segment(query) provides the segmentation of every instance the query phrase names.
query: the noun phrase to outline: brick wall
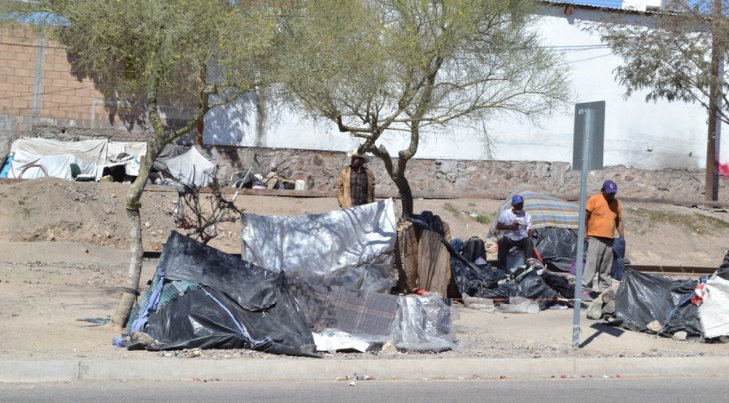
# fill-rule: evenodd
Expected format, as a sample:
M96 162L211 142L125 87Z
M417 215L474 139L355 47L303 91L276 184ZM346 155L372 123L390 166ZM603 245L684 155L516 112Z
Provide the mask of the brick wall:
M33 88L33 80L35 67L36 53L35 38L22 36L19 32L14 34L4 29L0 34L0 56L0 79L0 111L1 115L31 116L32 112Z
M0 91L4 94L0 99L0 115L26 117L33 117L40 122L74 125L106 125L103 118L106 114L103 102L104 96L94 88L94 83L88 79L77 79L71 72L71 67L64 47L51 40L46 40L28 29L22 32L5 29L0 32ZM27 125L19 130L28 130Z
M117 140L138 140L143 137L140 127L126 128L117 115L111 115L105 104L104 95L96 89L92 80L74 76L65 48L56 41L45 39L29 28L24 30L12 30L0 27L0 155L5 155L14 139L22 136L37 135L42 132L53 137L61 136L68 128L75 128L84 137L108 137Z

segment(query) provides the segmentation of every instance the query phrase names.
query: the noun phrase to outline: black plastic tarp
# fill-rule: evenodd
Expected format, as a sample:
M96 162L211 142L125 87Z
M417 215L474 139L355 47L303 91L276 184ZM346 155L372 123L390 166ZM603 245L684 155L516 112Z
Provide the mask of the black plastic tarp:
M494 270L490 264L477 265L470 262L456 251L449 249L451 253L451 272L452 278L458 289L461 295L477 296L487 298L493 298L502 295L494 290L498 287L498 282L506 276L504 270Z
M505 271L492 268L489 264L483 265L477 265L467 262L462 256L452 255L451 262L451 268L453 276L461 294L465 294L474 297L486 298L503 301L507 301L512 297L522 297L536 300L542 310L557 300L561 291L567 293L571 287L573 293L574 288L569 286L564 279L544 271L540 275L535 270L517 280L511 280Z
M701 327L696 306L690 302L698 281L688 279L682 280L675 280L667 276L653 275L639 272L626 267L624 277L620 284L616 296L616 316L625 328L636 331L646 331L650 322L657 321L662 328L659 334L671 335L679 331L686 331L688 336L701 336Z
M549 267L565 272L569 272L571 266L575 261L577 253L577 235L574 230L565 228L548 227L539 229L535 247L542 257L544 264Z
M143 331L159 341L147 348L161 350L191 348L249 348L277 354L316 356L314 340L309 327L295 299L290 292L284 273L269 271L172 231L165 246L156 270L168 281L184 280L199 283L201 287L188 291L182 296L150 313L148 322Z

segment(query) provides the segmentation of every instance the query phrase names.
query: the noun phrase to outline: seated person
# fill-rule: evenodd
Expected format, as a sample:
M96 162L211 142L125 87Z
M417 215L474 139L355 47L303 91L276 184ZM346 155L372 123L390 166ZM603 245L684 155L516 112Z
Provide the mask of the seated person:
M532 218L524 209L524 200L522 196L515 194L512 198L512 208L503 211L500 215L496 224L496 229L505 231L503 235L498 241L498 268L506 270L511 269L506 266L507 256L511 248L515 246L519 248L523 251L525 261L533 256L533 246L532 237L535 233L532 223Z

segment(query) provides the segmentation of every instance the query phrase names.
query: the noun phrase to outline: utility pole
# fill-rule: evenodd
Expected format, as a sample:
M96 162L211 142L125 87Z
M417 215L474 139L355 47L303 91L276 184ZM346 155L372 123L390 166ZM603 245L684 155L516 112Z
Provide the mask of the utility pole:
M717 169L718 155L716 154L717 144L718 126L721 122L718 119L720 96L720 82L719 78L720 70L720 64L723 60L720 39L717 31L723 17L722 12L722 0L714 0L711 21L711 27L712 43L710 67L710 80L709 109L706 164L705 191L705 201L712 202L718 200L718 176Z

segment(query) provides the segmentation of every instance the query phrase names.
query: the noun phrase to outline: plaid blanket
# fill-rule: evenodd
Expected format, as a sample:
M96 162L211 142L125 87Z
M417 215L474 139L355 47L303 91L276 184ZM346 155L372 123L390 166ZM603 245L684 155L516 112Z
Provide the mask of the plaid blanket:
M523 196L524 200L524 208L532 217L534 229L550 227L576 229L579 227L579 207L577 204L565 201L553 196L527 191L514 191L508 197L506 201L502 203L498 210L492 226L492 233L496 233L495 226L501 212L511 207L511 196L517 194Z
M328 287L324 285L314 283L298 278L290 278L291 288L314 332L318 332L327 328L335 328L356 336L389 336L391 331L398 307L398 297L381 293L377 293L361 290L353 290L335 286Z

